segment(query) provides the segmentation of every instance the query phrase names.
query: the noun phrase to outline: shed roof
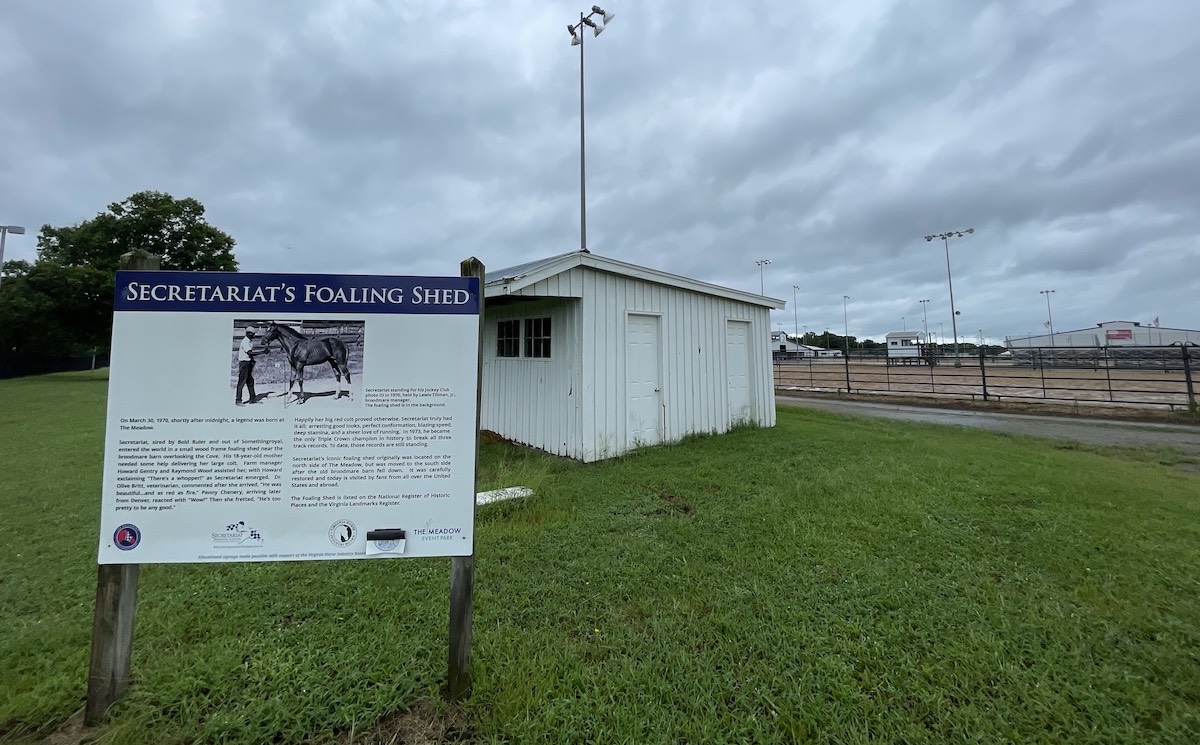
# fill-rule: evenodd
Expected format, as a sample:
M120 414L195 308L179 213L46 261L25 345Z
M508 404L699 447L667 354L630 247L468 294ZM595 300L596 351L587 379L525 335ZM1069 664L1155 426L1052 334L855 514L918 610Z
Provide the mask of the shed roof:
M885 338L919 338L921 334L920 331L896 331L888 332Z
M787 304L782 300L696 280L655 269L644 267L582 251L573 251L501 269L487 272L485 279L485 297L500 296L515 292L541 281L581 266L624 276L751 304L782 310Z

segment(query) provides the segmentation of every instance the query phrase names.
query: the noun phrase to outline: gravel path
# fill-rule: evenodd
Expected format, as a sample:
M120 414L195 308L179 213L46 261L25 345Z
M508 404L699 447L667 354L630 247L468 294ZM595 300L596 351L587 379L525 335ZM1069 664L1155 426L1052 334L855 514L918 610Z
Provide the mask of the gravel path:
M1195 455L1200 455L1200 427L1181 425L1074 419L1059 417L953 410L902 405L776 395L776 401L781 404L804 407L845 414L949 425L973 427L994 431L1076 441L1096 445L1119 446L1168 446Z

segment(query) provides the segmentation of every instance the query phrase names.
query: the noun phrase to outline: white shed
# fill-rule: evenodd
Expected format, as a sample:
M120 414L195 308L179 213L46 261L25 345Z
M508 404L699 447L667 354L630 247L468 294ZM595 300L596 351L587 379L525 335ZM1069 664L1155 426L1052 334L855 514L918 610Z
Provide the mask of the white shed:
M583 252L577 251L487 273L485 285L485 319L481 427L520 443L587 462L613 457L638 446L673 441L694 432L722 433L741 421L774 426L775 408L769 330L769 310L784 308L784 301L720 286Z

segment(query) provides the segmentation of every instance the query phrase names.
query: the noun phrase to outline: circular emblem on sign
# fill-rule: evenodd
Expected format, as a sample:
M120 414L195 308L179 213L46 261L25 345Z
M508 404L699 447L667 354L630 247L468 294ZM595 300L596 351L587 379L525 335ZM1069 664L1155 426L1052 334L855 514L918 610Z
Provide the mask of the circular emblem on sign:
M376 541L375 544L378 549L384 551L393 551L399 544L399 540L393 539L384 540Z
M113 540L115 544L119 549L128 551L139 545L141 537L141 532L134 524L123 524L116 529L113 536Z
M330 526L328 533L329 540L335 547L344 547L353 543L357 536L357 530L355 524L348 520L338 520Z

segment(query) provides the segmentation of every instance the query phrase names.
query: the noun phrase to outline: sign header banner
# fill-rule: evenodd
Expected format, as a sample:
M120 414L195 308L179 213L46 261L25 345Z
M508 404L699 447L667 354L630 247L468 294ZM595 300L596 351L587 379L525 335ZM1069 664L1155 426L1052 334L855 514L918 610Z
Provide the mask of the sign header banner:
M284 313L332 312L339 313L479 314L479 280L474 277L434 277L233 273L227 272L122 271L117 273L114 310L119 311L223 312L244 311Z

